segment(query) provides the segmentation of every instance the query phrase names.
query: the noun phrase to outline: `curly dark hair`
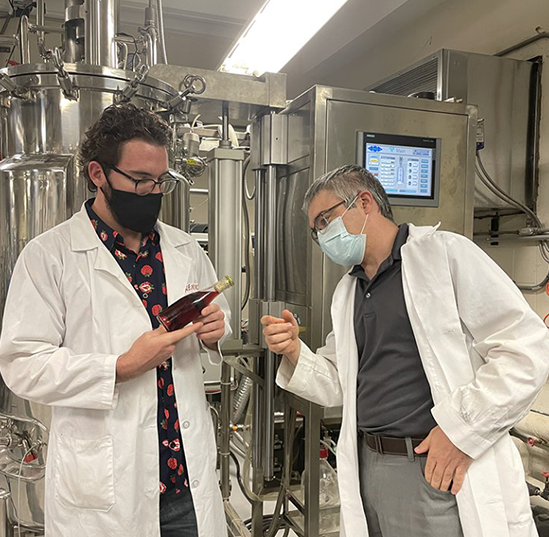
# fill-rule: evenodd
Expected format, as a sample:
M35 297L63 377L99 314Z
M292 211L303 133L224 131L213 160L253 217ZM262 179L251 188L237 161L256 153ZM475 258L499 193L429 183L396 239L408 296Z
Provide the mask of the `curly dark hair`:
M114 165L118 164L122 145L129 140L140 139L155 145L167 147L170 143L172 134L170 127L165 121L152 112L138 107L130 103L111 105L104 110L101 116L86 132L78 154L78 163L81 170L88 182L88 188L91 192L95 192L97 188L90 178L88 172L88 164L92 161Z

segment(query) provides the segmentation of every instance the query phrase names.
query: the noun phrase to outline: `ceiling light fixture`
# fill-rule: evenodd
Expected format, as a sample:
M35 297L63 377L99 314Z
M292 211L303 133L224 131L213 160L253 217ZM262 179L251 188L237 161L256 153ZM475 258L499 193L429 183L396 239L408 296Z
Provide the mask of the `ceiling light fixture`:
M278 72L333 16L348 0L268 0L246 28L231 51L220 66L219 70L228 72L258 76L266 72Z

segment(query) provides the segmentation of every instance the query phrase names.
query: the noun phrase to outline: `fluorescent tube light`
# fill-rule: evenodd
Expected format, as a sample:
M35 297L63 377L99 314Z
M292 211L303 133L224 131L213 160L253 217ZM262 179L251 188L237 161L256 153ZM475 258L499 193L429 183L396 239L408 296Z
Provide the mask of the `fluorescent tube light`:
M260 76L265 72L278 72L332 17L348 0L268 0L263 6L245 30L219 69L228 72Z

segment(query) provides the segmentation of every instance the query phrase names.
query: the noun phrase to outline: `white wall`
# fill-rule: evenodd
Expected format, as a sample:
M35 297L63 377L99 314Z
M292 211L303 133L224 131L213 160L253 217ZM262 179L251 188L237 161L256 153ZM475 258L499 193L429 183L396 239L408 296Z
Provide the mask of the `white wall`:
M344 33L354 16L368 16L361 12L363 5L376 4L375 0L349 0L347 13L340 19L335 17L281 70L289 75L289 97L294 97L314 84L323 84L360 89L406 67L441 48L447 48L489 54L493 54L534 34L537 26L549 28L549 2L542 0L409 0L370 28L366 20L363 25L368 30L340 49L333 49L330 55L324 53L322 61L315 61L319 54L314 51L325 47L332 32Z

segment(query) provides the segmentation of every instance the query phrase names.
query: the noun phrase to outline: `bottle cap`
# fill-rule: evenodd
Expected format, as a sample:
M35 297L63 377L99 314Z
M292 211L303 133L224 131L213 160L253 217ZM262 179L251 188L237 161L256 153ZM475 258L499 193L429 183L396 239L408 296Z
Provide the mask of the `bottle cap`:
M216 291L220 293L233 286L234 285L234 281L231 276L227 275L224 278L218 282L214 287Z
M328 449L325 447L320 447L320 458L323 459L327 459L328 457Z

